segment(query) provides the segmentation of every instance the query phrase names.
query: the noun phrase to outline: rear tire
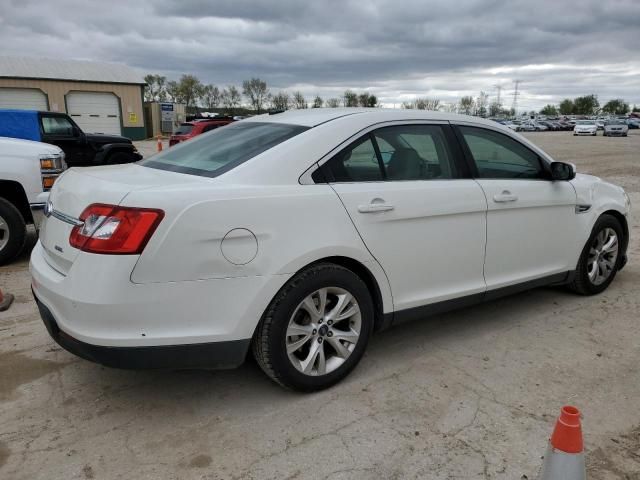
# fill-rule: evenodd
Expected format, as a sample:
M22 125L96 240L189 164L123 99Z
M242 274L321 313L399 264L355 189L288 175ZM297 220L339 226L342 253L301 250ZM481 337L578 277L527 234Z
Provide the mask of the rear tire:
M262 370L272 379L284 387L305 392L317 391L334 385L350 373L362 358L372 331L374 322L374 306L367 287L361 278L346 268L333 264L325 263L312 266L295 275L277 294L265 312L252 341L253 353Z
M26 224L19 210L11 203L5 199L0 197L0 265L6 264L13 260L21 251L24 245L26 237Z
M589 238L581 254L573 281L568 285L571 290L582 295L594 295L600 293L606 289L614 279L621 264L623 255L621 248L625 241L622 227L616 218L605 213L596 222ZM612 257L611 252L606 252L606 242L611 241L612 231L616 235L615 247L615 258ZM601 270L606 275L600 275Z

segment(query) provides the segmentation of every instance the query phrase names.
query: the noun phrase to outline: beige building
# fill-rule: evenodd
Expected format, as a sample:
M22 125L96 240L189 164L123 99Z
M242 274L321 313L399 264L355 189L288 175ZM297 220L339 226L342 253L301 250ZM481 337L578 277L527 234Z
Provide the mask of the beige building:
M147 136L157 137L159 135L169 135L186 120L186 112L184 104L180 104L168 102L144 102L145 122L147 130Z
M85 132L92 133L121 134L136 141L147 137L143 108L143 99L145 82L141 73L125 65L71 60L44 59L31 57L0 57L0 108L21 109L64 112L69 114Z

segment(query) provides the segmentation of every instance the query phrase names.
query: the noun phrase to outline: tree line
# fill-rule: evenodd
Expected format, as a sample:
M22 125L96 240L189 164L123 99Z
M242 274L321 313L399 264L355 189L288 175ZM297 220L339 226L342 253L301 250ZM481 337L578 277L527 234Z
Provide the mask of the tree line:
M187 112L194 113L201 108L212 110L222 109L226 113L235 114L241 110L259 114L269 110L280 110L314 108L361 107L379 107L379 102L376 96L367 92L360 93L347 89L342 96L325 99L318 95L310 101L298 90L291 93L284 90L271 92L265 81L259 78L253 78L243 81L241 87L230 85L222 88L211 84L203 84L195 75L182 75L178 81L172 80L168 81L165 76L150 74L145 77L145 101L169 101L185 104ZM438 98L419 97L412 101L402 103L402 108L435 111L440 110L484 117L515 116L515 110L505 108L497 100L489 101L489 94L480 90L478 97L464 96L456 103L444 103ZM632 109L629 104L622 99L612 99L601 107L597 95L591 94L570 99L564 99L557 105L549 104L542 108L539 113L547 116L568 115L594 115L603 113L621 115L640 110L635 104ZM249 105L249 110L245 109L242 105Z
M591 94L571 99L568 98L561 101L558 105L548 104L540 110L541 114L549 116L564 115L593 115L602 114L625 115L631 111L635 112L640 111L639 107L635 105L631 108L629 104L620 98L610 100L601 107L597 95Z
M145 76L145 101L169 101L185 104L186 112L193 112L201 108L212 110L222 108L228 113L234 114L242 107L244 99L254 113L260 114L268 110L280 110L314 108L336 108L341 106L350 107L378 107L378 97L367 92L359 93L347 89L341 98L332 98L324 99L318 95L310 102L299 90L291 93L284 90L272 93L264 80L253 78L243 81L241 88L231 85L221 88L211 84L203 84L195 75L182 75L178 81L172 80L168 82L165 76L150 74Z

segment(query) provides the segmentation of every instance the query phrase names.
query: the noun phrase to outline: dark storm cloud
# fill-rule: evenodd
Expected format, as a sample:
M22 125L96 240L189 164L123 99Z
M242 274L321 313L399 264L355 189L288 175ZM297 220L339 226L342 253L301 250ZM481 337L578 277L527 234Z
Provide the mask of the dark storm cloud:
M506 102L514 79L523 80L520 104L529 109L570 96L597 92L603 100L617 95L640 104L640 58L637 48L640 2L634 0L528 1L429 1L419 0L299 1L157 0L94 2L71 0L40 2L0 0L0 40L5 54L54 56L123 62L149 72L160 72L172 77L192 72L205 81L222 85L237 84L249 76L261 76L274 88L299 89L308 95L338 96L345 88L368 89L390 105L428 94L449 101L484 90L493 93L495 84L503 84Z

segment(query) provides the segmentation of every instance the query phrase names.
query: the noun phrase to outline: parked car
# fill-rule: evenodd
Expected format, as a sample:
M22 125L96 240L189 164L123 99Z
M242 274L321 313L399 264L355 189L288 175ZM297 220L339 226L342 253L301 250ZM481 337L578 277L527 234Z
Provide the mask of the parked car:
M599 119L594 121L596 125L598 130L604 130L605 120Z
M640 120L632 119L628 119L626 122L627 125L629 129L639 129L640 127Z
M117 135L93 134L84 133L69 115L63 113L0 109L0 136L38 141L55 145L62 149L65 153L66 161L69 167L123 164L137 161L142 158L130 139Z
M478 118L430 111L349 108L296 110L246 119L179 145L135 164L92 171L70 169L54 184L40 238L32 253L30 267L34 294L48 332L61 346L83 358L114 367L145 368L235 367L244 361L250 348L265 373L281 385L307 392L331 386L346 376L361 360L371 333L393 324L542 285L566 285L584 296L604 291L627 261L629 200L623 189L590 175L576 175L574 165L556 161L525 138L496 123Z
M178 128L171 136L169 142L170 147L195 137L199 135L226 125L235 121L231 118L227 118L213 117L211 118L204 118L182 123Z
M627 136L629 127L624 120L609 120L605 122L603 136Z
M547 127L548 130L556 131L560 129L559 126L550 121L540 121L538 123L546 127Z
M573 133L574 136L579 135L586 135L597 136L597 127L596 123L592 120L578 120L574 128Z
M548 127L542 123L534 121L530 121L522 124L523 130L532 131L546 131L550 128Z
M521 126L520 125L510 121L505 121L501 123L503 124L503 125L512 130L518 132L522 130Z
M38 142L4 137L0 137L0 265L7 264L19 254L24 246L28 224L34 224L38 230L42 219L47 193L66 166L62 149L55 146Z

